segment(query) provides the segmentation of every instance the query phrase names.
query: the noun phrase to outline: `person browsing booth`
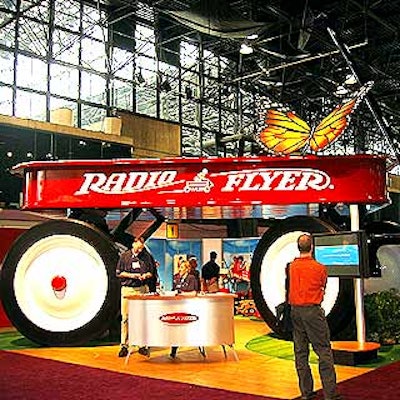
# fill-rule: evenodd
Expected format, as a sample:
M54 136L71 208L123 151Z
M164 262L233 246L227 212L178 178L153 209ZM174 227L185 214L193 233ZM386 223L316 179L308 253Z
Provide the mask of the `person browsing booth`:
M179 264L179 269L178 273L174 276L173 289L178 291L180 293L184 292L185 293L190 293L194 295L196 294L198 284L196 278L192 272L192 267L189 261L182 261L180 265ZM171 351L169 357L174 360L177 356L178 346L172 346Z
M195 289L196 291L200 291L201 284L200 273L198 269L197 270L198 265L196 256L194 255L190 255L189 258L190 269L190 273L195 277Z
M202 291L212 293L218 292L219 288L218 282L220 270L220 266L216 263L217 253L214 251L210 251L210 260L203 265L201 272L202 277L201 281L202 285Z
M324 297L327 280L327 268L312 257L313 247L313 240L310 234L301 234L296 242L301 255L288 265L289 291L289 299L293 329L293 338L296 368L298 377L302 400L312 400L316 395L313 389L313 379L309 363L309 346L310 342L318 357L319 369L325 400L335 400L343 398L337 393L336 376L332 351L330 341L330 333L324 310L321 306Z
M120 279L121 287L121 345L118 357L124 357L128 355L128 346L129 348L128 335L129 300L125 296L139 295L149 292L147 281L152 278L152 271L153 267L150 263L143 260L138 256L144 250L144 240L141 236L134 239L131 249L122 254L117 264L116 271L116 276ZM148 356L150 351L145 347L141 347L139 351L140 354Z

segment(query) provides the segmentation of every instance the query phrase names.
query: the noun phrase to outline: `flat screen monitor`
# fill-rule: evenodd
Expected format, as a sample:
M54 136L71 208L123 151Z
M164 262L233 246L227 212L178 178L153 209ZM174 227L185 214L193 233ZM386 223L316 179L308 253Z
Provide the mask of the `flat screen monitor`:
M345 231L347 232L326 233L313 235L314 245L314 256L317 261L325 265L328 271L328 276L343 277L366 277L368 269L368 261L366 235L364 231Z

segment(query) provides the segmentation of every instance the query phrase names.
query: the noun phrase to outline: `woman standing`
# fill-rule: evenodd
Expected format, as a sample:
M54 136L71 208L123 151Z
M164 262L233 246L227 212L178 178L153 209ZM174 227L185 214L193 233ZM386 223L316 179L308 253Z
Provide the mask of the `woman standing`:
M174 277L173 289L178 291L179 293L186 292L193 292L194 295L197 291L197 280L195 276L191 271L192 270L191 265L189 261L184 261L180 264L178 273ZM177 354L178 346L172 346L171 349L170 358L175 359Z
M197 291L197 281L195 275L191 271L191 265L188 261L184 261L180 264L178 273L174 277L173 290L177 290L179 292L193 292Z

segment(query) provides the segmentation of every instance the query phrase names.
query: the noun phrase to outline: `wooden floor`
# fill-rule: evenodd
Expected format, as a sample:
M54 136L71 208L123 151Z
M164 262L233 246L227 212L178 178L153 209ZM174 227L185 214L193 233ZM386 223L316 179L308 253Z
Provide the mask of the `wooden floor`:
M179 348L178 359L172 360L168 359L169 349L165 348L152 348L151 358L146 358L136 353L131 354L127 364L123 358L117 358L119 347L115 346L72 348L47 348L19 350L18 353L83 365L134 375L165 379L252 394L269 396L284 399L292 399L299 396L297 378L293 361L284 360L258 354L246 349L245 345L251 339L268 333L269 330L265 323L242 318L235 320L235 333L236 341L235 348L239 361L235 360L233 352L228 348L226 360L221 347L206 347L207 356L204 360L197 348ZM368 368L341 366L336 366L338 381L342 381L369 371ZM316 389L320 388L317 365L311 365L316 384Z

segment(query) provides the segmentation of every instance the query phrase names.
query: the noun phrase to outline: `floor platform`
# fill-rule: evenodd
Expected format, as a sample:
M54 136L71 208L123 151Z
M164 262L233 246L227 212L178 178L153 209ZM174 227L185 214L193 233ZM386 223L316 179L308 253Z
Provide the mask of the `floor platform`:
M346 341L335 341L331 343L332 347L335 364L343 365L354 366L361 364L365 364L377 358L378 349L380 348L380 343L370 342Z

